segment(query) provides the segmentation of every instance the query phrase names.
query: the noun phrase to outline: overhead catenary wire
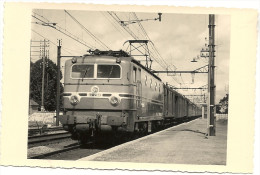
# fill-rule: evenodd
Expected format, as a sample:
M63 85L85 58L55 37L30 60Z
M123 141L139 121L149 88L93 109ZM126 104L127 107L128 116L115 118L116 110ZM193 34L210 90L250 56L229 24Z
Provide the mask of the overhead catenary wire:
M135 39L139 38L128 28L125 28L121 25L120 20L120 19L117 15L116 13L112 12L107 12L122 28Z
M47 21L49 24L50 21L42 15L39 14L35 12L33 12L36 16L40 17Z
M154 44L151 44L152 48L156 54L157 56L160 61L161 66L165 69L168 69L168 65L165 60L161 55L158 50ZM142 25L136 14L137 13L133 13L134 16L139 26L146 38L147 39L151 41L151 39ZM172 77L179 85L180 83L174 78L176 77ZM182 82L184 83L183 79L181 77ZM172 68L169 69L172 70Z
M45 39L49 41L50 41L50 43L56 46L58 46L58 45L54 43L54 42L49 39L45 37L39 33L32 29L31 28L32 32L33 32ZM72 55L74 55L72 53L66 50L67 48L62 47L63 50L68 53Z
M112 12L108 12L108 13L121 27L130 35L135 39L138 40L139 39L137 35L136 37L136 34L131 30L130 29L128 26L122 26L120 22L121 20L117 15L116 13ZM147 51L147 50L143 45L142 47ZM157 61L156 58L155 61ZM160 63L159 65L161 66Z
M36 24L48 26L60 32L69 37L77 42L78 42L83 45L90 49L96 48L94 47L82 40L81 40L76 36L71 33L67 30L64 29L56 24L54 25L48 24L50 23L45 21L41 19L40 19L37 17L33 15L31 16L36 19L42 23L36 22L35 22Z
M116 13L112 12L108 12L113 19L118 22L120 26L124 28L122 29L124 29L135 39L140 39L134 34L135 33L131 31L128 26L125 26L121 25L120 20L121 22L121 20ZM164 69L168 68L167 67L167 63L166 63L161 60L162 58L159 59L159 60L155 57L153 52L151 52L151 55L156 62ZM179 83L174 77L173 79L179 84ZM158 50L157 49L157 54L159 54ZM149 37L147 34L148 38L149 40ZM144 48L145 50L147 49L145 48Z
M136 14L134 13L130 13L129 17L133 17L137 19L137 23L133 25L133 28L129 28L129 25L125 27L124 28L121 24L121 27L117 27L115 26L121 23L118 21L122 21L121 20L119 15L113 12L109 12L114 15L110 15L110 16L115 18L116 19L117 23L115 23L115 20L112 20L105 15L104 15L111 23L115 28L120 33L124 36L127 33L133 37L133 38L138 39L142 37L146 38L151 41L151 40L144 28L138 19ZM154 44L149 44L149 48L151 49L151 56L161 67L165 69L168 65L166 61L162 56L157 48ZM90 36L104 48L109 49L109 47L107 46L92 33L88 33L89 29L85 30ZM57 26L52 26L48 25L58 31L60 30L61 34L63 32L69 34L73 37L74 35L65 29L62 28L56 25ZM65 14L68 14L76 22L76 20L83 29L85 27L74 17L69 12L65 10ZM176 82L178 83L181 81L184 85L183 77L181 76L176 76L172 78L177 78ZM49 21L49 20L43 16L38 14L35 16L41 18L39 17L46 19L41 23L45 23L46 26ZM139 31L138 35L135 33L137 32L130 29L134 29ZM89 47L94 48L93 46L88 45ZM172 67L167 68L172 70ZM76 36L74 37L78 40L79 40ZM138 24L139 28L136 27ZM36 14L35 11L34 14Z
M155 46L154 44L151 44L152 49L156 52L155 53L157 56L161 65L163 65L163 66L165 70L168 66L167 64L160 54L158 50ZM146 38L147 39L151 41L152 41L145 30L140 22L140 21L135 13L133 13L135 17L138 22L138 24L144 34Z
M71 49L66 47L62 47L61 49L68 53L72 55L76 55L70 52L71 51L80 55L83 54L79 52L79 51ZM49 41L50 41L50 43L56 46L58 46L58 44L54 44L56 43L52 41L46 37L45 37L39 33L32 29L31 29L33 32L45 39Z
M67 10L63 10L80 26L80 27L89 34L90 37L91 35L92 39L93 39L98 43L100 44L98 45L102 45L100 46L104 48L109 50L111 49L98 38L92 33L83 25L73 16L72 17L72 13L71 15Z
M124 33L124 32L121 28L117 27L115 22L113 21L115 20L111 20L106 14L107 13L102 12L101 13L112 25L123 37L127 38L128 37L126 33Z
M152 41L148 35L144 28L140 22L140 21L137 16L136 13L133 13L135 18L136 18L137 21L139 26L143 32L143 33L148 40ZM156 53L163 63L163 64L167 66L167 64L164 59L163 59L161 55L158 51L158 50L153 43L152 46Z

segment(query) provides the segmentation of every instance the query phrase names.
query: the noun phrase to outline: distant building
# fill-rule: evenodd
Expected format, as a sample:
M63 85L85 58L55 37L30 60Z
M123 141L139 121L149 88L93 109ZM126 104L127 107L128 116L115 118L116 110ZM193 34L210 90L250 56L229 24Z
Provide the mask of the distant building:
M33 113L38 111L39 104L34 101L35 100L30 99L29 112L29 114L33 114Z

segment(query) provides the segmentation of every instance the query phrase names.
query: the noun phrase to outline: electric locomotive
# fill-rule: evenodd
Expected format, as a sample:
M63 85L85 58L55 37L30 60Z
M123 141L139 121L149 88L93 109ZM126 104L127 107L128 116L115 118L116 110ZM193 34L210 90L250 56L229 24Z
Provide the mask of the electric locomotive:
M198 115L198 108L191 109L191 103L186 99L175 91L163 83L159 77L154 74L146 67L123 51L101 51L97 50L81 57L74 57L70 60L67 60L65 64L63 101L64 101L64 114L59 117L64 129L68 131L72 134L72 139L80 140L83 144L90 139L108 133L145 133L154 131L159 129L168 123L171 123L175 118L188 117L193 112L192 116Z

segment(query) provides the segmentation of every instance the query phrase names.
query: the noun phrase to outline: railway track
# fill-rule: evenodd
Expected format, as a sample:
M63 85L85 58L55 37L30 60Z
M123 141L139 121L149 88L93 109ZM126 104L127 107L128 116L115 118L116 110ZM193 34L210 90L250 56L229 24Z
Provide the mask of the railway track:
M56 140L55 141L63 139L70 138L71 136L72 135L68 132L59 132L61 133L47 134L45 135L31 136L28 137L28 144L29 146L35 144L44 143L52 141Z
M32 136L37 134L48 133L60 131L63 131L64 130L63 127L57 127L49 128L45 128L44 126L41 126L37 127L32 127L28 129L28 132L29 136Z
M79 149L80 147L80 145L74 145L76 146L72 146L65 148L61 149L50 152L45 153L32 156L29 156L28 159L44 159L46 157L61 153L73 150Z
M74 142L75 143L65 146L61 147L58 149L46 152L47 153L40 153L36 155L28 156L29 159L44 159L65 160L76 160L82 157L88 156L107 149L111 148L111 147L125 143L125 141L122 141L122 143L118 143L115 145L107 145L109 146L99 145L93 144L93 142L90 142L83 146L79 144ZM60 141L65 138L69 138L71 133L66 132L54 134L35 136L29 137L28 143L30 148L30 145L38 144L43 145L47 143L45 142L50 142L53 140L55 141L60 140ZM180 124L184 122L176 122L175 125L179 125ZM128 140L129 141L134 140L137 138L133 139L133 138ZM139 138L143 136L139 136L138 138Z

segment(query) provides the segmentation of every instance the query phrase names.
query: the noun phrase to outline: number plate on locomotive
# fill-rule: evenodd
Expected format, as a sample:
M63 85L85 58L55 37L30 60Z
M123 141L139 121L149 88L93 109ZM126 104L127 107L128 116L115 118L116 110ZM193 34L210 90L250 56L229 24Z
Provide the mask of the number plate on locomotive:
M90 93L89 96L96 97L94 96L100 97L101 95L101 93Z

